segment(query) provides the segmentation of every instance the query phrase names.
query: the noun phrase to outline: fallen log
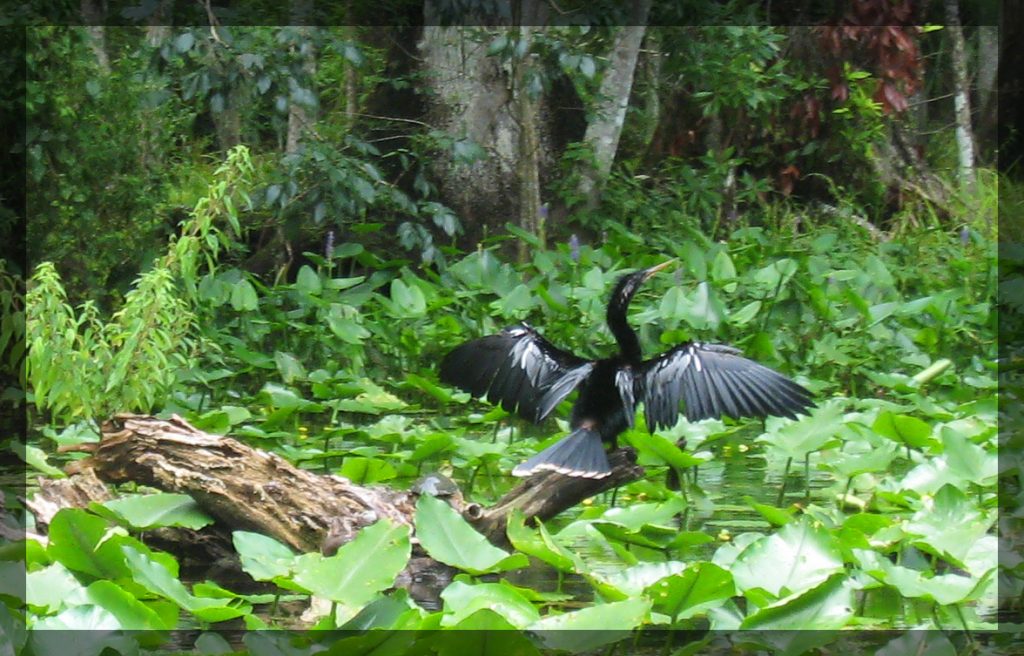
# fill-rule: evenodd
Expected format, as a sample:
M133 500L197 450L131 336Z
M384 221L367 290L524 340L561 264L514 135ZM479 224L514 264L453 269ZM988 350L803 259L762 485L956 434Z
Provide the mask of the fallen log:
M100 442L64 449L90 451L90 456L67 466L72 478L92 476L108 484L132 482L165 491L190 495L223 529L261 532L301 552L320 550L332 552L353 538L360 529L382 518L408 525L413 531L417 493L378 485L360 486L339 475L319 474L296 467L276 454L248 446L238 440L201 431L176 415L169 419L121 413L103 424ZM545 470L523 481L490 508L465 501L459 493L448 498L449 503L493 543L504 544L508 515L517 508L529 519L548 519L594 495L640 478L644 470L635 464L635 453L630 449L619 449L609 454L613 474L603 479L574 478ZM69 498L67 505L79 505Z

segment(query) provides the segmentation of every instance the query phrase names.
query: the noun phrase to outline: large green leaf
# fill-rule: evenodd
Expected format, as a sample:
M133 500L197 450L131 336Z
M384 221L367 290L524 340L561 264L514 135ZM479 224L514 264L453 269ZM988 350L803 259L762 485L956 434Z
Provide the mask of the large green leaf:
M200 598L194 597L180 581L163 565L130 546L124 546L123 550L126 561L131 568L133 580L150 592L173 602L183 609L190 612L202 621L211 622L223 621L246 615L252 610L246 605L229 606L221 599Z
M126 496L102 503L102 506L112 511L124 522L135 528L145 530L157 527L178 526L197 530L213 523L213 519L204 512L188 494L157 493L155 494Z
M383 519L360 530L355 538L341 547L335 555L326 557L316 553L305 554L296 558L294 566L295 572L294 581L317 596L328 599L337 604L336 620L340 625L352 618L380 592L392 586L396 577L407 564L410 554L409 528L403 524L395 524Z
M898 414L888 411L883 411L878 415L872 427L875 432L899 443L921 449L931 446L935 444L931 426L919 418L908 415Z
M755 588L761 588L776 596L783 596L801 592L817 585L844 567L837 540L826 530L815 526L809 518L805 517L789 523L776 533L755 542L741 552L730 568L739 591Z
M904 597L932 600L940 604L954 604L976 599L984 594L995 573L995 568L989 570L979 577L964 576L952 573L932 576L928 573L895 564L877 552L863 549L852 549L853 553L864 571L879 580L895 588Z
M525 554L510 554L490 543L443 500L429 496L421 496L417 503L415 524L417 536L422 547L435 559L473 574L510 570L528 566L530 562Z
M237 311L251 311L257 309L258 305L258 297L255 288L248 280L244 278L235 283L232 289L231 296L231 303L233 308Z
M169 630L175 628L178 619L176 608L172 616L166 617L162 616L149 605L143 603L123 588L109 581L94 581L86 590L86 596L92 603L103 608L116 617L122 628L132 630Z
M950 426L943 426L940 431L944 452L944 459L952 473L959 476L963 481L979 485L987 485L993 483L998 473L998 458L996 453L988 451L983 447L973 443L967 436ZM957 487L964 488L963 483Z
M233 546L240 557L242 569L258 581L269 581L280 578L287 578L291 577L296 556L290 548L274 539L257 533L244 531L233 531L232 536Z
M286 384L291 384L295 381L305 379L307 374L304 367L300 361L292 354L280 351L274 351L274 361L281 376L282 381Z
M914 541L915 546L949 560L958 566L963 566L965 557L974 544L985 536L994 521L994 517L979 510L971 499L959 488L947 484L940 489L932 499L925 499L923 506L903 527L905 532L917 537Z
M590 651L607 644L621 640L631 635L632 630L641 624L650 610L650 601L642 597L627 600L598 605L557 615L549 615L527 627L529 631L536 633L545 646L550 649L568 650L575 653Z
M678 561L664 561L660 562L642 562L623 569L608 573L592 573L588 576L595 588L605 599L617 601L639 596L646 588L660 580L683 571L686 567L685 563Z
M470 654L477 656L539 656L540 652L527 637L520 632L499 613L486 608L482 608L465 617L457 624L451 627L453 631L435 632L429 643L439 656L466 656ZM496 631L503 632L496 635Z
M650 464L644 462L645 458L656 464L667 464L679 471L684 471L691 467L697 466L707 461L707 459L680 449L677 445L659 433L638 435L634 432L627 432L624 436L629 444L637 449L639 455L638 460L639 464Z
M726 570L710 562L698 562L690 565L681 572L665 577L648 587L645 594L653 600L653 611L666 615L673 621L686 620L724 603L736 593L732 575Z
M148 555L177 575L177 562L167 554L153 553L142 543L127 535L124 528L109 525L106 520L82 509L66 508L57 512L50 523L47 553L52 559L61 563L69 569L98 578L113 580L131 577L130 568L126 565L122 547L128 546Z
M408 592L403 589L398 589L393 592L380 595L370 603L365 606L353 617L347 622L339 626L339 629L347 631L360 631L372 629L400 630L407 627L411 628L418 623L425 611L409 598Z
M51 557L70 569L88 574L97 578L115 579L129 576L129 569L125 566L123 555L117 550L107 546L111 544L110 537L118 532L124 536L124 529L113 528L102 518L80 509L66 508L57 512L50 523L48 552Z
M853 607L854 599L852 586L844 573L840 572L831 576L817 586L783 598L748 615L741 624L741 629L774 630L814 630L821 631L838 629L844 627L854 615Z
M397 278L392 281L391 288L391 297L397 316L404 318L411 318L422 316L426 311L426 300L422 291L418 286L405 283L402 279Z
M354 483L364 485L376 483L395 478L397 472L394 465L383 459L352 456L345 458L340 469L340 474Z
M514 509L507 521L507 534L511 543L516 550L536 558L563 572L580 572L586 569L581 559L572 552L558 544L548 532L545 526L538 520L536 529L531 529L525 526L525 517L519 509Z
M300 269L297 275L295 285L296 289L302 292L313 295L319 295L322 290L322 286L320 278L316 272L308 265L303 265Z
M56 615L43 618L32 625L33 635L32 644L36 644L36 637L41 633L45 634L57 631L78 631L93 636L108 635L112 632L124 628L113 614L100 606L89 604L74 606L63 611ZM67 649L66 637L58 644L53 645L50 651L34 651L34 653L65 653ZM104 639L97 647L96 651L87 651L83 653L101 654L103 648L110 646ZM123 644L132 645L132 641L126 639ZM45 643L45 638L39 641Z
M83 603L84 587L65 566L60 563L55 563L42 569L30 572L26 575L22 572L25 588L25 600L28 605L37 607L49 613L54 613L64 607L76 605Z
M540 615L532 603L516 590L514 586L501 583L480 583L471 585L461 580L455 580L441 594L444 604L445 615L442 619L442 626L456 626L481 609L488 609L496 613L512 626L521 629L540 620Z
M818 408L813 410L810 417L802 417L798 420L777 424L777 428L757 438L757 442L763 442L780 451L788 458L803 459L805 455L839 443L837 434L840 430L844 404L840 401L824 402Z

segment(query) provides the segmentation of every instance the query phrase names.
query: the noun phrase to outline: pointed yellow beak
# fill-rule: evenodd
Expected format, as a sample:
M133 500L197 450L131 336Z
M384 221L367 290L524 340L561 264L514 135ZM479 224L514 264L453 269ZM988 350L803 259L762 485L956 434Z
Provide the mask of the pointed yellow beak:
M676 263L677 260L674 258L667 261L649 268L645 272L643 277L643 281L647 280L660 271L661 271Z

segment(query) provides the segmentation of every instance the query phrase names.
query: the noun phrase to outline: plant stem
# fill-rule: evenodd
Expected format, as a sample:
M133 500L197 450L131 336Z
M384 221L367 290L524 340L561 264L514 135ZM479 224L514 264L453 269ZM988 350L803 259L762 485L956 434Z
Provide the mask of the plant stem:
M809 501L811 493L810 490L810 481L809 460L810 452L806 452L804 460L804 467L805 489L805 501Z
M670 628L667 632L664 644L661 651L662 656L666 656L669 654L674 638L675 633L673 629Z
M961 623L961 625L970 643L973 645L975 641L972 633L965 620L960 603L956 603L954 606L955 611Z
M787 459L777 500L777 507L782 507L788 476L792 462L792 457L787 458Z

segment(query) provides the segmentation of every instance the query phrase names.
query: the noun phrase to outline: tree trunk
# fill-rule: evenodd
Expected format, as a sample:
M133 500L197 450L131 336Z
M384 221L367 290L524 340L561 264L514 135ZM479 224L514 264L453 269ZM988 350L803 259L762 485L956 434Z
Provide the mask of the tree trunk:
M140 114L141 119L140 131L141 139L139 161L140 169L148 172L156 165L158 157L154 144L158 142L160 135L161 123L154 118L157 112L153 109L141 109ZM145 36L146 45L155 50L160 48L171 36L171 27L166 24L173 8L173 0L160 0L156 8L146 21Z
M163 44L171 33L168 17L172 15L174 0L159 0L156 9L147 17L146 24L146 43L151 47L156 48Z
M968 189L973 188L975 172L975 147L971 120L970 97L969 99L970 81L968 75L963 33L959 17L958 0L946 0L945 5L947 28L952 47L953 78L956 128L956 136L959 163L958 176L961 186Z
M996 88L1000 54L998 26L986 25L978 25L978 53L976 70L978 71L976 86L978 108L976 125L977 131L976 137L979 145L988 144L994 149L993 141L997 128L998 113Z
M520 140L509 75L499 59L486 55L487 43L470 38L468 27L441 27L430 16L428 3L427 19L419 46L426 74L426 83L435 99L430 112L430 122L455 139L466 139L483 148L487 155L471 163L456 163L450 153L442 153L434 160L433 173L438 178L441 197L461 218L468 237L477 240L498 231L505 222L518 215L520 200L516 163L518 159ZM495 28L510 33L508 27Z
M516 64L516 79L515 94L518 100L519 146L519 156L517 161L520 203L518 225L525 231L538 237L543 249L545 240L544 234L545 228L541 214L541 207L539 173L539 141L537 133L537 118L534 93L530 88L533 74L530 54L531 26L525 25L520 28L518 37L525 46L526 56ZM530 247L521 239L518 243L518 261L525 262L529 259Z
M358 104L357 73L356 69L353 63L346 58L343 64L344 68L344 82L345 116L350 127L354 124L357 112L359 111ZM343 28L346 40L353 42L357 39L354 26L348 25ZM351 21L352 2L349 0L346 5L346 19Z
M97 0L80 0L80 11L88 37L88 42L95 56L99 68L108 75L111 71L110 59L106 52L105 29L103 24L105 20L105 13L103 8Z
M583 166L578 192L584 197L586 209L594 209L599 203L601 188L609 175L616 152L624 123L638 55L645 29L645 24L652 0L633 0L632 7L631 25L621 27L613 42L609 66L603 76L593 117L588 125L583 142L589 147L593 160Z
M522 178L524 167L534 167L533 163L521 161L528 155L535 160L539 190L554 160L549 132L541 122L547 118L545 97L524 98L518 91L520 71L527 70L505 51L492 55L486 53L493 40L502 37L514 44L520 36L530 37L530 28L513 28L507 16L461 16L466 23L493 27L443 27L438 7L443 3L435 1L425 3L423 32L418 47L430 104L427 116L428 123L455 140L467 140L482 148L486 155L472 162L457 161L451 152L443 152L433 159L431 172L438 183L441 200L460 216L468 242L478 241L488 235L500 234L507 222L519 223L522 217L536 216L538 193L521 187L534 185L534 175ZM520 25L545 25L547 6L542 3L522 2L514 6ZM534 117L524 122L523 113ZM534 208L523 205L526 198ZM521 134L532 129L534 134Z
M313 9L311 0L293 0L291 17L293 24L304 26L299 28L301 39L298 55L301 59L301 79L296 80L297 89L292 89L290 96L285 153L292 154L298 151L303 133L315 119L314 114L315 108L310 104L307 96L312 96L313 83L316 67L316 51L310 38L312 30L317 29L307 26Z

